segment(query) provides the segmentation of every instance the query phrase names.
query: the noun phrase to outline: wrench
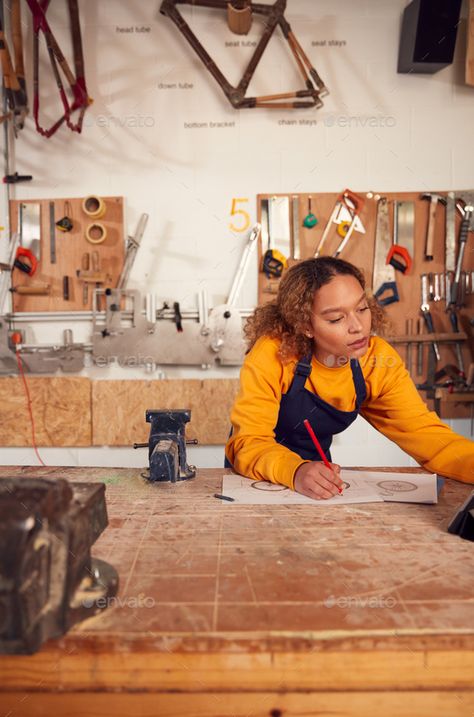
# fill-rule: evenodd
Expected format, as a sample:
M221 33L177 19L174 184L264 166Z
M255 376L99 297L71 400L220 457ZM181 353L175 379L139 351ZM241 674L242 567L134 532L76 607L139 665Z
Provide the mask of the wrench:
M462 218L459 234L459 246L454 278L451 287L449 305L460 305L460 284L463 259L469 231L471 218L474 212L474 205L466 204L461 208L460 204L456 204L457 208L462 212Z
M446 205L447 202L446 198L438 194L432 193L426 193L420 196L421 198L430 202L428 224L425 245L424 257L425 261L429 261L433 260L434 249L435 229L437 205L440 203Z
M435 333L434 329L433 320L430 311L428 296L429 287L428 286L428 274L422 274L421 279L421 291L422 295L421 312L428 330L428 333ZM432 344L433 350L437 361L440 361L440 354L437 342L433 341Z
M455 344L455 348L458 366L461 376L465 378L465 370L463 357L462 352L461 344L458 340ZM452 327L454 333L459 333L458 317L453 307L449 311L449 317Z

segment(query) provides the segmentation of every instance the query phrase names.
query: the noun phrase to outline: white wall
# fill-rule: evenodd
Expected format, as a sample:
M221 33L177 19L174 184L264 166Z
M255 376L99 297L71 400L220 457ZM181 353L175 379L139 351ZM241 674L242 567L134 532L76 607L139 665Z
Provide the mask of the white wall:
M82 0L81 9L88 88L94 102L86 114L84 131L80 137L63 128L49 141L35 133L31 116L16 145L17 171L35 176L33 182L17 187L15 196L24 198L122 194L126 200L126 225L131 234L142 211L151 216L131 277L130 288L156 292L158 301L180 301L182 308L196 308L196 293L205 285L214 305L225 300L247 236L229 230L232 197L248 197L251 216L254 221L256 193L333 192L347 186L359 191L398 191L467 188L474 186L474 89L462 84L466 23L460 25L455 64L433 76L396 74L400 22L404 0L288 0L286 18L331 91L320 111L234 110L169 19L159 15L159 0ZM410 459L361 420L334 443L333 459L346 464L410 464ZM226 48L224 42L235 39L216 12L180 7L232 82L240 75L251 50L246 47ZM295 87L297 76L286 44L278 33L273 39L251 85L252 93L266 94ZM45 461L52 464L143 465L146 457L128 449L41 449ZM43 63L41 77L45 94L42 103L46 124L57 116L57 104L47 66ZM190 448L189 459L200 466L222 465L222 447ZM198 369L166 368L167 377L237 377L238 369L216 369L204 374ZM147 378L141 370L89 367L84 373L94 378ZM35 325L31 337L38 341L61 341L61 323ZM0 464L36 462L29 449L0 449ZM256 266L247 280L239 302L244 309L256 305ZM66 31L62 2L48 11L53 28L62 37ZM90 324L73 324L76 340L89 339ZM186 125L208 122L235 123L225 128L191 128ZM456 430L469 435L469 421L452 421ZM258 39L257 25L246 39ZM133 26L133 33L117 30ZM159 88L176 83L176 89ZM326 47L312 44L326 40ZM23 18L30 24L26 7Z

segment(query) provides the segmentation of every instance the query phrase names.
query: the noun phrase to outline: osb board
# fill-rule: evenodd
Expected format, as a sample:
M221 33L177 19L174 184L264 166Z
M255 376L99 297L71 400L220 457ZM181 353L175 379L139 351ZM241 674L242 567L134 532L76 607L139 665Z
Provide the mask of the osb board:
M474 86L474 0L469 0L469 12L467 26L467 37L466 60L466 84Z
M78 377L38 377L28 376L27 381L32 404L37 446L90 446L92 435L91 395L91 383L88 378ZM0 377L0 446L32 446L32 431L26 396L21 379L16 377Z
M89 284L87 302L83 303L83 282L76 276L76 271L81 269L82 258L84 254L97 250L99 255L100 268L107 276L107 283L102 286L115 287L122 269L124 257L123 199L119 197L102 197L106 206L105 215L98 220L107 230L106 240L100 244L91 244L86 238L86 227L96 221L85 214L82 208L83 198L71 198L32 200L11 200L10 205L10 219L12 232L17 232L19 204L39 203L41 220L40 258L37 270L32 277L17 269L13 270L12 286L40 284L51 284L51 292L50 296L27 296L13 293L13 308L14 312L33 311L68 311L91 309L94 284ZM70 232L63 232L55 228L56 263L51 263L50 240L50 201L54 201L56 222L65 215L65 201L70 203L73 228ZM63 298L63 276L69 276L69 301Z
M421 192L409 192L399 193L385 192L368 199L365 193L353 190L365 200L360 217L366 233L354 232L339 257L353 263L364 271L368 288L372 288L377 202L376 196L385 196L388 201L390 228L393 232L393 201L415 201L414 252L413 265L409 274L395 273L400 301L384 307L391 325L389 333L393 336L407 334L406 320L413 319L413 332L416 333L418 319L423 332L427 331L420 314L421 296L421 273L444 273L446 212L443 204L437 204L434 261L424 261L425 241L428 223L429 201L421 199ZM257 194L257 215L261 219L261 200L274 196L288 196L290 200L290 218L292 215L292 197L299 197L300 236L301 259L311 258L315 252L338 197L336 193L299 194ZM443 301L429 303L436 332L453 332ZM260 270L259 275L259 303L264 303L274 298L279 279L268 279ZM410 372L415 383L422 383L426 378L429 353L432 349L429 344L423 346L423 371L418 375L416 361L416 346L412 344L412 358ZM443 405L442 417L470 417L470 406L467 404ZM449 364L457 364L454 344L440 344L441 360L436 368ZM320 256L332 255L341 241L335 224L324 245ZM474 294L466 294L466 304L459 313L459 324L462 331L462 320L471 317L474 309ZM308 199L311 195L312 211L318 219L318 224L310 230L302 225L308 210ZM469 341L462 343L463 356L466 369L474 359L470 351ZM474 270L472 255L468 248L464 254L463 271ZM403 344L394 344L395 348L405 361L407 347ZM460 215L456 211L456 239L459 233ZM259 250L260 267L262 254L268 247L262 247L260 241ZM471 232L468 241L473 241ZM436 192L443 195L447 192Z
M236 379L182 380L101 380L93 382L92 393L93 431L92 445L129 446L136 442L147 442L151 425L145 422L145 413L147 409L191 409L191 421L186 426L186 439L197 439L200 445L211 445L226 443L230 427L229 417L238 389L239 383Z

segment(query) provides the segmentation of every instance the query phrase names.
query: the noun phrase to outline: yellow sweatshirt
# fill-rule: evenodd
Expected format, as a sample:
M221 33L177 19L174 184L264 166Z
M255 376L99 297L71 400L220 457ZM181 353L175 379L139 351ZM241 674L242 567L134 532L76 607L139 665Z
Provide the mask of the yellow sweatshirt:
M458 435L439 419L435 412L430 412L417 390L400 356L390 344L378 337L371 337L367 352L359 361L366 384L367 396L361 407L361 415L379 431L392 440L419 463L426 471L474 484L474 442ZM238 473L257 480L267 480L294 488L294 475L298 467L305 462L299 455L275 441L274 427L277 423L281 396L288 391L294 376L296 359L284 365L278 356L279 340L262 336L246 356L240 375L240 390L231 413L232 435L226 445L226 456ZM328 367L313 358L311 374L305 384L305 388L319 395L322 399L343 411L355 410L355 391L350 365Z

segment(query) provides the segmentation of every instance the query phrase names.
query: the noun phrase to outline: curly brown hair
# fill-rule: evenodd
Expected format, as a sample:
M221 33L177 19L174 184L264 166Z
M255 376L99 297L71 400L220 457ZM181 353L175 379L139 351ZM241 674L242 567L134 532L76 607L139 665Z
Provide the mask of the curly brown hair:
M310 323L315 292L321 287L328 283L337 275L349 275L355 277L365 290L365 279L362 271L352 264L344 260L324 256L304 260L292 266L283 276L280 282L276 299L262 306L257 307L252 316L248 318L244 330L249 350L260 337L267 336L281 340L279 355L282 361L286 362L296 357L298 360L312 352L313 346L312 339L307 337L305 333ZM372 317L372 330L382 335L387 325L387 321L383 309L371 295L367 297Z

